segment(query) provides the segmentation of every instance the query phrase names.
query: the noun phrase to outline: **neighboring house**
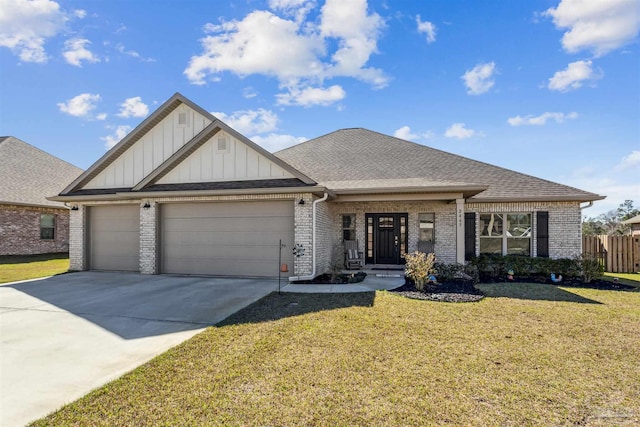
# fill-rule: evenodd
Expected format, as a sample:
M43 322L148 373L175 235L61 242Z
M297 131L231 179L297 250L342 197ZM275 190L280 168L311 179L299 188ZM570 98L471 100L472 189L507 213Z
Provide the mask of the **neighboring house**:
M627 220L621 222L621 224L626 225L630 225L631 227L631 235L640 235L640 215L637 215Z
M342 258L342 239L357 240L368 264L403 264L403 253L420 249L434 252L439 262L454 263L481 253L513 254L544 257L570 257L581 253L581 203L604 198L598 195L476 161L364 129L343 129L271 154L179 94L174 95L53 200L68 202L79 209L71 211L71 269L127 270L150 274L167 273L190 274L276 276L280 265L285 263L291 280L312 277L327 271L333 258ZM294 258L292 248L304 247L304 255Z
M68 163L14 137L0 137L0 255L20 255L63 252L68 252L69 228L69 209L61 202L49 201L46 197L57 194L73 179L82 173L82 170Z

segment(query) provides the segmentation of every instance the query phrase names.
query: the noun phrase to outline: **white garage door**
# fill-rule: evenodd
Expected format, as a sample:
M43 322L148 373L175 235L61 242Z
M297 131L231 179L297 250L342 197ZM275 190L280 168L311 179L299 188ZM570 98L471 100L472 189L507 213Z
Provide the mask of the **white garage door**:
M292 200L291 201L232 202L167 204L161 206L161 269L163 273L251 276L274 277L278 275L279 239L285 246L282 250L282 263L288 264L289 273L281 273L285 276L292 274L293 260L292 250L294 238L294 206Z
M113 205L111 206L97 206L89 208L89 235L90 269L95 270L139 271L139 205Z

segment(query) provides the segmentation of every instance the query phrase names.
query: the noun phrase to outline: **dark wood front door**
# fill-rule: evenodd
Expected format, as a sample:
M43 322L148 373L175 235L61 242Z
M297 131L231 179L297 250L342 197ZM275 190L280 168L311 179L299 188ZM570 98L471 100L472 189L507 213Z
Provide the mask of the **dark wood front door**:
M404 255L407 245L407 224L408 214L400 214L392 213L390 214L367 214L367 248L371 248L367 254L367 262L378 264L404 264Z

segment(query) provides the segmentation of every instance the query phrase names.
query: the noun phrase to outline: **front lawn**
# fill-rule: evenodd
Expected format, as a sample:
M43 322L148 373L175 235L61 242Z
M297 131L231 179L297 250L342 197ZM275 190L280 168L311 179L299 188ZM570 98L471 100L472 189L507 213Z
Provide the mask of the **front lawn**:
M361 294L273 294L115 381L39 421L34 425L95 425L116 426L149 425L298 426L302 425L359 426L404 425L635 425L640 423L640 292L561 288L549 285L511 284L481 285L488 297L477 303L447 303L413 300L385 292Z
M58 254L26 255L27 256L0 256L0 283L4 283L50 276L66 272L69 268L69 258L67 253L60 253Z

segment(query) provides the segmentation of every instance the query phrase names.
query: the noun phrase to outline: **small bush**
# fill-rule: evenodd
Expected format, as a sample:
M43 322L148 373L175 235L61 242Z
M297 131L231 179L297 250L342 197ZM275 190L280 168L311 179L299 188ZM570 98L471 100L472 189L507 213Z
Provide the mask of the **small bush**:
M560 274L567 279L580 278L586 283L603 275L602 267L597 260L582 257L557 259L543 258L534 258L515 255L502 256L498 255L482 255L471 260L468 265L475 267L482 280L497 281L504 280L509 270L513 270L515 277L547 280L551 273Z
M593 280L602 277L604 274L604 268L596 257L584 256L579 256L574 259L578 272L578 274L582 279L584 283L589 283Z
M427 254L417 251L411 253L405 254L405 258L406 262L405 267L405 275L409 278L414 281L416 289L420 291L423 290L429 276L434 273L435 254L431 253Z
M478 269L475 265L469 264L466 265L462 264L452 264L436 263L434 265L435 273L439 282L449 282L457 279L470 280L474 283L479 283L479 276Z

